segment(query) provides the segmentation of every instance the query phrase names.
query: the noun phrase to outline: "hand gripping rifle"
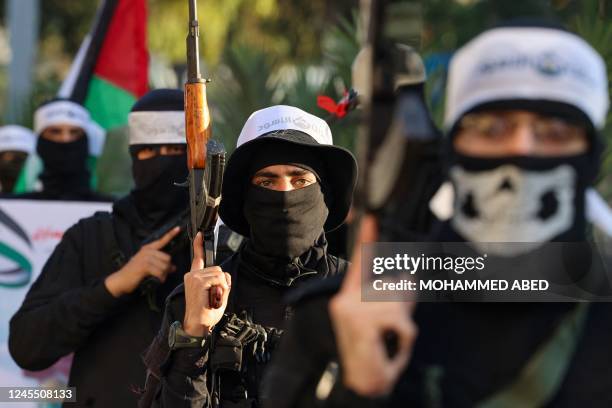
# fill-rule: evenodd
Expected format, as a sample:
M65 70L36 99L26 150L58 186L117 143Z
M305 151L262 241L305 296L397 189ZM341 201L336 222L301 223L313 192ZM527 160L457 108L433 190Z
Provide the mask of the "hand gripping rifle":
M187 46L187 81L185 85L185 121L188 152L190 225L189 235L192 242L198 232L203 234L204 241L205 267L214 266L214 228L216 223L221 194L221 188L225 159L225 150L222 144L212 139L211 117L206 96L206 83L210 81L203 79L200 72L199 55L199 24L197 18L196 0L189 0L189 32L186 40ZM210 306L216 308L221 307L222 289L216 286L210 289Z

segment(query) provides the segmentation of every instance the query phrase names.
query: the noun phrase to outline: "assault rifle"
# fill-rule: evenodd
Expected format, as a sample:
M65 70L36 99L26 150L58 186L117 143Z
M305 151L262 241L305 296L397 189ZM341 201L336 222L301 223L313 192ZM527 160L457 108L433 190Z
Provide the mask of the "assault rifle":
M203 234L204 241L205 267L214 266L214 228L216 223L221 194L222 177L225 164L225 150L222 144L212 139L211 117L206 96L206 83L210 81L203 79L200 72L199 53L199 23L197 17L197 9L196 0L189 0L189 30L187 38L187 81L185 85L185 118L188 153L188 164L189 174L188 178L189 192L190 223L189 236L192 242L198 232ZM214 285L210 290L210 306L216 308L221 307L222 289Z
M144 244L158 239L177 225L187 230L187 235L192 244L197 233L202 232L204 240L205 268L215 264L215 240L214 231L218 214L226 152L222 143L212 139L211 117L206 96L206 84L210 80L203 79L200 72L199 53L199 27L196 0L189 0L189 30L186 41L187 45L187 81L185 85L185 99L184 103L188 164L189 173L187 182L182 185L189 188L189 208L176 219L172 220L145 240ZM210 290L210 299L211 307L216 308L221 307L222 289L214 285ZM149 293L161 282L156 278L150 277L145 280L141 286L142 291ZM180 234L163 249L169 254L177 244L177 238L182 237L184 243L184 234Z

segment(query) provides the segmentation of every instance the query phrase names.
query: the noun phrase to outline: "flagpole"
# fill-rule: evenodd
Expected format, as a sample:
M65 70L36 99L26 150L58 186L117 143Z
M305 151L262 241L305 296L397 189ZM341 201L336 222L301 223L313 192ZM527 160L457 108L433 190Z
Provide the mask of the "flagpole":
M113 16L120 0L103 0L97 11L93 26L91 32L88 34L89 40L84 51L78 50L77 59L82 52L81 60L79 64L73 64L70 74L74 74L74 79L70 78L72 82L72 89L61 89L65 96L79 103L83 104L87 95L87 86L90 82L99 53L107 31ZM85 41L81 47L84 48Z

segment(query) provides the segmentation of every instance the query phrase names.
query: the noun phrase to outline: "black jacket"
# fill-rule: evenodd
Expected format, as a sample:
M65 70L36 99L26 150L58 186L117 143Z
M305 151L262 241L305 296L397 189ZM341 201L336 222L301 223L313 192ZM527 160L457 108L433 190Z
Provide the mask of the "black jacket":
M326 401L317 401L315 389L330 361L338 361L331 323L327 312L329 299L338 291L342 276L315 284L294 301L294 317L273 362L267 371L262 392L268 403L267 408L309 407L328 408L349 407L353 408L436 407L466 408L473 407L512 386L536 353L549 342L558 327L580 308L584 313L584 321L575 327L577 343L573 352L569 354L557 388L542 406L550 408L589 407L612 407L612 354L608 351L612 340L612 306L608 303L579 304L567 303L419 303L414 316L419 332L408 367L401 376L391 396L384 399L362 398L342 386L340 374ZM518 395L530 402L541 391L540 384L534 380L528 389L521 389ZM564 360L563 353L554 351L556 363ZM519 403L504 406L524 406Z
M140 402L140 407L211 407L215 398L220 394L220 407L261 407L259 388L264 369L292 312L283 299L290 289L303 286L306 282L319 280L320 275L335 275L346 271L348 262L325 253L321 263L326 267L316 268L318 273L298 278L291 287L273 285L247 272L241 265L242 249L221 265L222 269L232 275L232 289L223 320L216 326L204 349L181 349L171 352L168 347L168 327L175 321L183 321L185 310L184 287L180 285L168 298L162 328L146 354L145 360L148 370L145 392ZM228 319L232 314L238 314L242 320L252 322L267 331L267 342L262 346L261 338L247 345L239 345L240 352L236 352L227 359L228 344L221 341L219 333L226 331ZM226 367L218 371L219 375L211 376L211 365ZM238 368L230 368L235 358L242 360ZM213 377L216 384L220 387L218 393L212 391Z
M141 356L160 326L162 314L152 310L147 297L138 292L115 299L104 286L104 278L121 267L123 262L134 254L140 246L144 232L130 195L115 204L112 215L102 213L83 219L66 231L62 239L45 265L40 275L29 291L22 305L10 322L9 351L19 366L29 370L41 370L50 366L63 356L74 353L69 385L77 387L77 403L73 406L102 407L132 407L136 405L137 395L134 390L142 382L145 372ZM182 274L172 275L157 291L155 301L162 307L165 296L182 280ZM189 254L185 251L183 255L172 260L179 271L187 271Z

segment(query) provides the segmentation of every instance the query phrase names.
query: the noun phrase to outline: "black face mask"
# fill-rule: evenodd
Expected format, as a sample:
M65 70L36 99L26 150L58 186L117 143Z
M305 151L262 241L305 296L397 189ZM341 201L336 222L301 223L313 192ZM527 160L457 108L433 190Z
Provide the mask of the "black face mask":
M10 151L0 152L0 192L12 192L16 182L27 156L25 152Z
M248 185L244 207L244 214L250 225L250 241L255 251L260 254L290 261L300 256L313 246L321 234L329 212L319 183L316 183L307 187L291 191L276 191L253 185Z
M133 154L132 169L135 185L132 193L135 197L136 204L143 216L154 224L166 221L168 216L176 214L185 209L188 204L188 189L184 187L179 187L174 184L184 182L187 176L187 167L186 154L181 155L159 156L139 161Z
M82 137L75 141L66 143L62 143L51 141L39 136L37 146L37 152L43 162L44 168L40 178L44 186L44 190L58 193L88 191L89 189L89 172L87 168L88 146L88 142L87 137Z

